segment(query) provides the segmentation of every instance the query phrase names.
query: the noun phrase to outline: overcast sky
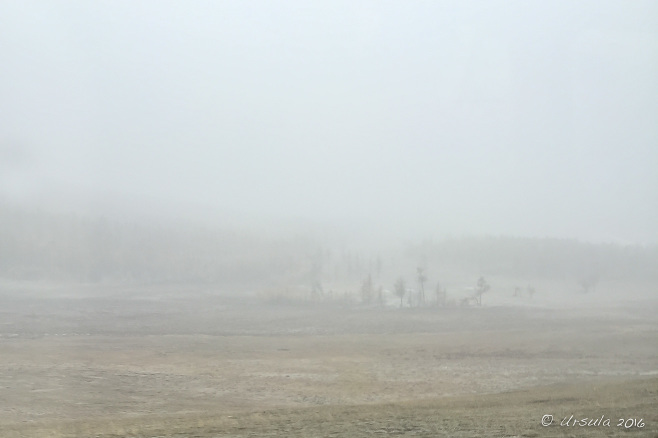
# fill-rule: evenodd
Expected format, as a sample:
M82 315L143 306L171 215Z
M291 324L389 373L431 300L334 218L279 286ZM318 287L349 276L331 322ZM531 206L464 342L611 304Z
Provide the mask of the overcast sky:
M293 219L374 229L401 236L436 236L469 234L574 237L590 240L658 243L658 1L468 1L440 2L400 1L4 1L0 2L0 182L2 195L17 199L42 199L55 193L84 198L147 200L166 205L196 205L267 221Z

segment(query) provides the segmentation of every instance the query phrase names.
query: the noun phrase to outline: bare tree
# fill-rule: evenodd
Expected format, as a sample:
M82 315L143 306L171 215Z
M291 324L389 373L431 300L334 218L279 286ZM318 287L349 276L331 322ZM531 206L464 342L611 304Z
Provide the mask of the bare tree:
M599 275L595 273L591 273L581 277L580 282L582 289L582 293L594 292L599 281Z
M400 298L400 308L402 308L403 304L403 299L406 293L406 287L404 279L401 276L396 282L394 286L394 290L396 295Z
M418 305L424 305L425 303L425 297L424 284L427 279L427 278L424 272L424 268L418 266L417 271L417 280L419 284L419 296Z
M475 298L478 306L482 306L482 295L490 289L490 286L482 276L478 279L478 280L476 288L476 293Z
M314 256L309 271L308 276L310 280L311 286L311 299L316 300L323 297L324 291L322 285L322 272L323 268L322 259L322 253L320 252Z
M441 285L438 281L435 290L437 305L441 306L445 306L446 304L446 290L441 288Z

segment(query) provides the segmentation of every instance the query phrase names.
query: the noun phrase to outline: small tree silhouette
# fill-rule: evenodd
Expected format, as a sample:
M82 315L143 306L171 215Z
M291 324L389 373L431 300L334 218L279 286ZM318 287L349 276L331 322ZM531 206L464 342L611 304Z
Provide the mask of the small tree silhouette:
M594 292L599 281L599 275L595 273L593 273L586 275L582 276L580 280L580 284L582 288L582 293Z
M418 267L417 270L417 280L419 284L419 300L418 305L424 305L425 303L425 297L424 284L427 279L427 278L422 267Z
M490 289L490 286L482 276L478 279L478 280L476 288L476 293L475 298L478 306L482 306L482 295Z
M436 299L437 305L441 306L445 306L446 304L446 290L441 288L441 284L438 281L435 289Z
M401 276L396 282L394 286L394 290L396 295L400 298L400 308L402 308L403 304L403 299L406 293L406 286L403 278Z

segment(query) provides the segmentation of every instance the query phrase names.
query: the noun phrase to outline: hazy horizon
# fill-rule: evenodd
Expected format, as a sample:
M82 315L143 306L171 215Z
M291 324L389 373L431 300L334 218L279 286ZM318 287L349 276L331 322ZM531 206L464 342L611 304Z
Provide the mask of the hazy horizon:
M597 242L658 244L658 4L650 1L460 2L173 2L67 2L25 1L0 4L0 200L107 212L150 210L173 216L222 217L266 231L272 224L347 229L351 232L414 239L463 235L500 235L575 238Z

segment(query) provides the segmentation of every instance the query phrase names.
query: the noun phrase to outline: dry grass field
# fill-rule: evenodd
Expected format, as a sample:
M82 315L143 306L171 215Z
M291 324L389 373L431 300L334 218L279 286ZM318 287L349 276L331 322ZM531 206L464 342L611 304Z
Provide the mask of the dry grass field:
M310 437L413 436L423 437L606 436L658 437L658 307L652 301L563 309L533 306L506 306L406 309L347 308L331 305L266 305L256 300L241 301L194 289L181 296L174 288L149 290L105 290L5 287L0 296L0 427L1 437L241 437L264 436ZM554 415L552 425L541 426L543 415ZM580 425L582 418L599 419L597 425Z

